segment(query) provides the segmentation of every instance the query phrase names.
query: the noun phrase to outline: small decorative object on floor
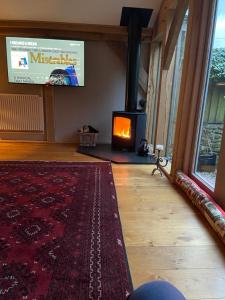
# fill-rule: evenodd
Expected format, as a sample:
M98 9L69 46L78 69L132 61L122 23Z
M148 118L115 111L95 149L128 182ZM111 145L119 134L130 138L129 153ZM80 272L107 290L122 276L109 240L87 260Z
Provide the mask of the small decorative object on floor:
M139 145L138 149L137 153L138 151L138 155L143 156L147 156L149 152L148 143L147 145L147 140L145 139L141 139L140 145Z
M156 162L156 168L153 169L152 174L153 176L155 172L158 171L159 171L159 172L162 177L162 172L160 168L160 166L162 167L166 167L168 163L168 159L166 158L165 157L165 162L164 164L160 164L164 162L164 158L160 157L160 151L163 151L164 150L164 146L162 145L156 145L157 155L157 157L155 154Z
M96 145L97 138L98 134L98 130L93 127L89 125L85 125L79 130L78 131L80 139L80 146L89 147L95 147Z

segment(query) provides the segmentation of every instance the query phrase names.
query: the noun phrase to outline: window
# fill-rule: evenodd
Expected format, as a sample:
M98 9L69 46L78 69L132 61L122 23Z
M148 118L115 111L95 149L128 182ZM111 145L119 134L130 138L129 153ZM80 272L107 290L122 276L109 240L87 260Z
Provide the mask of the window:
M198 178L201 181L212 190L215 190L217 172L217 168L221 150L221 144L224 127L225 105L225 4L224 0L218 0L214 28L214 33L212 41L208 72L201 115L201 121L198 136L196 156L194 168L194 173Z
M187 28L188 20L188 12L187 12L184 19L180 32L177 43L175 54L174 68L173 77L172 88L171 99L169 116L168 125L168 129L166 145L166 155L171 161L172 159L173 147L176 121L178 104L180 88L181 79L183 66L184 53L186 37Z
M188 12L185 13L181 27L172 58L168 70L167 67L163 69L161 74L160 97L160 101L159 105L157 125L156 144L162 144L165 149L165 156L169 159L169 163L164 170L168 173L171 173L171 164L173 152L175 131L180 91L180 85L182 76L183 68L184 53L186 40L186 36L188 20Z
M146 136L150 144L154 144L155 137L156 123L156 115L158 95L159 85L160 74L161 54L161 50L162 46L161 43L154 42L156 43L152 43L151 48L150 55L149 76L150 91L148 94L147 104L146 108L147 116L147 121Z

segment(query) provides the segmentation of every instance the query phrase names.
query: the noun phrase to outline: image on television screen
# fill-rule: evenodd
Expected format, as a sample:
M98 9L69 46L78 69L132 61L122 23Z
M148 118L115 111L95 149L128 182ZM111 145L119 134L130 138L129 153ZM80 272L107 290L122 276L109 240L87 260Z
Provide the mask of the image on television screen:
M44 84L53 85L80 86L84 86L84 41L61 40L55 39L24 38L14 37L6 37L7 60L8 78L9 82L16 83Z

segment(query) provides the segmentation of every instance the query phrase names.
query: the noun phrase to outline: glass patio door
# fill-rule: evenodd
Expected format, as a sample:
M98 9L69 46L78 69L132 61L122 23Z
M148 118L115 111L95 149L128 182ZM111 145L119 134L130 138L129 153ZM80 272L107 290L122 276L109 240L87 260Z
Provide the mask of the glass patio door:
M218 0L215 17L214 32L211 45L211 52L210 54L208 72L205 87L204 97L201 115L201 121L198 132L196 154L193 174L199 181L213 192L215 192L215 188L217 185L217 180L222 180L218 177L221 172L218 172L218 168L225 168L225 162L222 157L221 153L225 152L225 142L222 146L222 140L224 132L225 100L225 0Z

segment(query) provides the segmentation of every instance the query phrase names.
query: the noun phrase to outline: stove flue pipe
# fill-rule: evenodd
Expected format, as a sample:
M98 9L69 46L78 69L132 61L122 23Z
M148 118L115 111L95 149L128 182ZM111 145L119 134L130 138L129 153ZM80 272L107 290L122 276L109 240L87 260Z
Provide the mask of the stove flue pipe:
M137 110L138 85L139 77L140 55L141 38L141 34L142 30L140 24L140 18L139 14L134 11L131 15L129 19L128 30L128 42L127 65L127 75L126 88L126 99L125 103L126 111L133 112Z
M141 41L142 27L147 27L152 13L152 9L135 8L127 7L123 7L120 25L128 27L128 42L127 63L126 86L126 92L125 109L129 112L133 112L137 111L138 88L139 84L140 53L141 49Z

